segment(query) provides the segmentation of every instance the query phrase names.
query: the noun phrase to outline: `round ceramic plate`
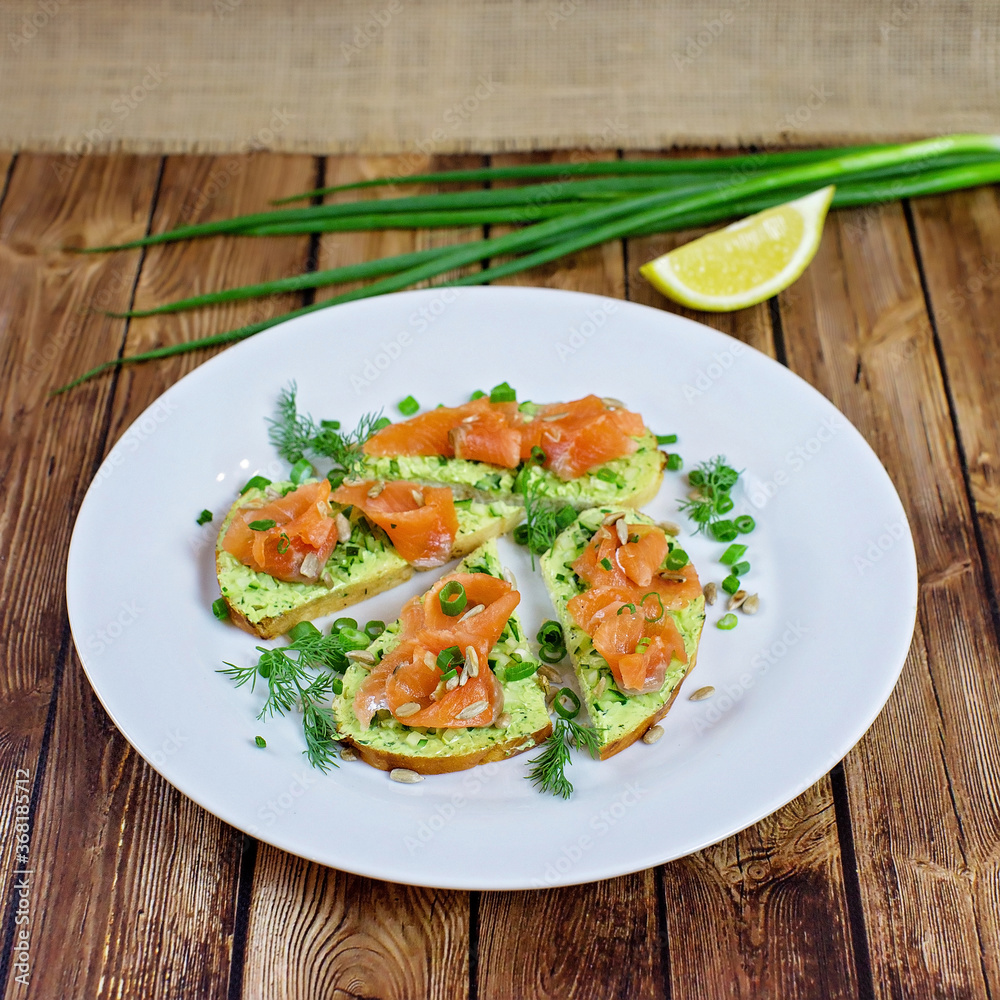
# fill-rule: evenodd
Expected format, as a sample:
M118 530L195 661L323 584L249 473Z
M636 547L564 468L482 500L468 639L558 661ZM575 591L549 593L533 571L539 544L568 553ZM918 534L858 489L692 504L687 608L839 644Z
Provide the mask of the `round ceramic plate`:
M344 870L397 882L464 889L517 889L587 882L638 870L696 851L752 824L798 795L837 763L869 727L893 688L908 649L915 618L917 583L912 539L897 493L871 449L840 412L797 376L753 349L706 327L651 308L579 293L500 287L422 290L351 303L286 322L211 359L163 394L116 443L88 492L75 527L67 570L68 605L74 639L90 681L115 724L141 755L180 791L225 821L279 848ZM716 629L722 602L709 610L696 668L664 722L665 736L654 745L637 744L604 763L577 753L569 773L576 790L568 801L541 794L526 780L531 754L406 786L357 761L325 774L308 766L298 717L257 720L264 693L234 686L218 669L255 660L258 640L214 619L214 532L242 484L256 472L278 479L288 472L268 441L266 422L282 389L295 380L301 410L351 426L364 413L382 409L397 419L396 403L412 393L424 407L464 402L472 390L508 380L522 399L559 402L591 393L623 399L658 434L675 434L687 468L720 453L744 473L734 493L736 512L754 515L746 586L760 595L760 611L729 632ZM554 612L524 550L504 538L500 552L521 583L521 618L531 631ZM358 620L395 618L404 600L433 584L433 571L351 609ZM684 530L683 540L704 581L723 579L722 545ZM685 473L669 473L648 513L682 521L676 506L687 490ZM693 703L687 695L705 684L717 689L713 698ZM203 507L215 512L213 524L195 524Z

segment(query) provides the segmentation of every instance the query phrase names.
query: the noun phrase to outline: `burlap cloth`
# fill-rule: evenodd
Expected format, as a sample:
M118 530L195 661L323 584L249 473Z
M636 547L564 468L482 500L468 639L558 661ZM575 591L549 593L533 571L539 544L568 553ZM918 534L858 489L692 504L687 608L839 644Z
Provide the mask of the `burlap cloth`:
M993 0L717 0L366 0L362 3L315 0L5 0L0 6L0 149L168 151L232 151L256 147L308 152L456 152L568 147L655 148L677 145L805 144L922 136L955 131L1000 131L1000 4Z

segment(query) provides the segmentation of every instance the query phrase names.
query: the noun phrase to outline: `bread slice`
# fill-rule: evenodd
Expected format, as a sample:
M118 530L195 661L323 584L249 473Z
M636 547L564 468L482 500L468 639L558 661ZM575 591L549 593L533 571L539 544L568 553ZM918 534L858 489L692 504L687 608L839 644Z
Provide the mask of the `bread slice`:
M216 543L216 569L221 594L228 607L232 621L242 629L263 638L273 638L286 632L299 622L313 620L354 604L403 583L413 575L414 569L396 553L384 532L356 513L351 517L352 533L348 543L338 543L325 566L319 582L312 584L281 581L244 565L222 547L222 539L237 510L265 505L271 497L262 490L252 486L234 503L222 524ZM453 559L464 556L487 540L510 531L524 516L523 507L497 502L486 504L466 500L455 503L459 526L452 552ZM292 483L274 483L268 489L280 491Z
M631 509L606 506L585 511L557 537L552 549L540 559L542 575L563 629L567 647L591 722L600 735L600 759L607 759L632 744L667 713L677 695L682 682L694 667L705 614L704 598L700 595L684 609L670 612L683 639L689 663L683 665L675 657L659 691L627 697L618 689L606 660L595 649L589 635L575 623L567 608L569 600L589 586L577 577L572 566L607 515L622 509L627 523L654 523L649 517Z
M411 480L428 485L448 485L458 494L486 502L495 501L512 504L523 504L525 479L529 488L537 484L541 487L543 498L552 505L569 504L578 511L600 505L639 507L655 497L662 482L666 455L658 449L655 436L648 432L638 440L638 448L633 454L605 463L572 480L564 481L548 470L532 465L511 469L471 460L430 456L366 457L364 466L366 478Z
M543 688L536 672L515 682L505 680L505 670L516 650L528 651L524 633L516 613L510 618L490 658L490 665L501 682L504 693L504 713L511 718L506 728L494 727L450 729L429 729L406 726L392 717L388 711L378 712L369 727L363 727L354 712L354 696L368 672L361 664L352 665L345 673L342 693L333 700L333 711L340 739L354 747L363 761L381 770L404 768L423 774L437 774L467 769L479 764L502 760L529 750L544 742L552 731ZM466 557L457 568L457 572L486 573L501 579L504 575L495 542L491 540ZM397 619L368 648L379 658L398 645L400 624Z

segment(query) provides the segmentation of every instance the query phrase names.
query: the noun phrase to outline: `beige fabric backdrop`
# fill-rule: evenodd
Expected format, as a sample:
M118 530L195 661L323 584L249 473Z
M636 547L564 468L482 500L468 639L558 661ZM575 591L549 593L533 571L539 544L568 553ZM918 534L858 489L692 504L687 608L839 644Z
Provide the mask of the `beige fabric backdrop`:
M289 151L436 152L591 146L596 148L832 142L968 131L1000 132L1000 4L992 0L707 0L327 0L5 0L0 6L0 149L179 151L233 151L257 146Z

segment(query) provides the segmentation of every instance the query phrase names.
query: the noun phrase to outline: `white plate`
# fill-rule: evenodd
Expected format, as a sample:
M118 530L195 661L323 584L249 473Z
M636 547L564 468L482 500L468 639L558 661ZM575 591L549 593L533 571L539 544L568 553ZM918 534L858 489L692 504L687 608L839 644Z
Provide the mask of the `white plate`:
M75 528L66 575L72 632L87 674L109 715L137 751L179 790L225 821L289 852L352 872L397 882L464 889L511 889L579 883L635 871L696 851L752 824L801 793L840 760L871 724L893 688L909 645L915 618L917 585L914 550L904 511L886 473L862 437L826 399L775 361L711 329L651 308L579 293L502 287L416 291L338 306L273 328L207 362L163 394L116 443L87 494ZM404 786L357 761L325 775L307 766L298 718L255 721L263 693L236 688L217 668L254 659L255 639L214 619L213 524L198 528L194 518L207 506L217 525L243 482L257 472L278 478L287 470L268 442L265 423L280 389L295 379L302 410L348 423L412 394L425 406L462 403L471 391L508 380L523 398L554 402L595 392L623 399L658 433L677 433L687 468L720 452L745 473L733 498L759 525L748 541L749 587L761 594L760 612L726 633L714 627L725 608L710 608L698 661L654 746L638 745L603 763L578 755L570 773L577 790L570 802L540 794L525 780L528 756ZM524 551L504 539L501 552L522 585L522 619L533 629L553 612ZM435 574L418 574L409 584L355 607L353 617L393 619L405 598L428 587ZM684 534L703 581L722 579L721 544ZM685 476L669 472L650 514L676 519ZM711 683L715 697L692 703L685 695Z

